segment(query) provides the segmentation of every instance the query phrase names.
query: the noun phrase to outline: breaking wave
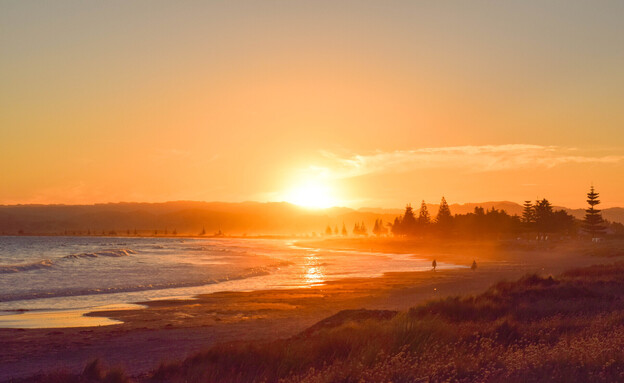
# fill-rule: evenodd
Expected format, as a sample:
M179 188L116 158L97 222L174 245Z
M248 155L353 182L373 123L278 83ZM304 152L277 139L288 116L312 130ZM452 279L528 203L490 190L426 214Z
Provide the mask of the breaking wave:
M68 259L92 258L103 257L122 257L131 255L136 253L136 251L129 249L116 249L112 250L107 250L95 252L82 253L76 254L72 254L62 257Z
M57 260L48 259L40 260L32 263L24 264L18 264L4 265L0 264L0 274L5 274L23 272L50 268L56 264L60 260L106 257L122 257L129 256L136 253L136 251L129 249L112 249L114 250L109 250L87 253L72 254L55 259Z
M49 259L45 259L43 260L28 264L6 265L0 265L0 274L16 273L18 272L35 270L47 268L51 267L53 265L53 261Z
M101 288L65 289L50 291L26 292L22 294L0 294L0 302L4 302L44 298L63 297L103 294L124 293L151 290L156 290L185 287L194 287L215 284L235 280L240 280L259 276L268 275L282 267L293 264L287 261L283 261L264 267L258 267L246 269L237 274L224 276L217 278L208 278L200 280L190 281L177 281L147 284L141 284Z

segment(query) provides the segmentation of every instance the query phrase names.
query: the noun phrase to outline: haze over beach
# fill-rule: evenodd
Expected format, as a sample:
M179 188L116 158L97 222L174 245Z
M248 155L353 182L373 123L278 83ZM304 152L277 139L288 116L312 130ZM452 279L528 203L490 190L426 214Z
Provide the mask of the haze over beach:
M172 1L40 2L26 0L0 2L0 383L313 382L624 382L624 280L624 9L620 1L313 1Z

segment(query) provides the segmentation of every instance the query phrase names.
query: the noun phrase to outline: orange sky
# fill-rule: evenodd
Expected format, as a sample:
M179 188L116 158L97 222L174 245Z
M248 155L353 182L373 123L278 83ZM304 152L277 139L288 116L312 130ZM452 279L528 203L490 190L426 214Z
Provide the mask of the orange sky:
M549 198L554 204L580 208L591 181L601 193L604 206L624 206L624 41L624 4L604 1L599 5L578 1L445 2L431 1L261 2L251 1L210 3L153 1L53 2L1 2L0 7L0 203L76 203L173 200L274 201L324 197L325 202L349 206L401 207L407 202L438 201L443 194L449 202Z

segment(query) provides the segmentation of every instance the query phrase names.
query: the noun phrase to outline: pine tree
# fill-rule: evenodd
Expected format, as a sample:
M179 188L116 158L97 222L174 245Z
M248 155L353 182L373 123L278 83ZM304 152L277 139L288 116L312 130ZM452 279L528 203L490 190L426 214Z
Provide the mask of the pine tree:
M421 225L426 225L430 224L431 220L425 201L423 200L421 204L421 207L419 212L418 223Z
M362 220L360 227L360 234L364 236L365 236L369 233L367 233L367 229L365 224Z
M342 236L348 236L348 232L344 223L343 221L342 233L341 231Z
M377 235L375 236L380 236L385 234L387 233L387 229L384 226L383 220L380 218L378 219L376 219L375 222L373 230L373 234Z
M413 235L416 231L417 225L417 221L410 203L406 207L405 212L403 216L400 220L400 224L399 231L401 235Z
M338 235L339 233L338 227L339 226L335 225L334 230L334 235Z
M376 236L380 235L379 219L375 219L375 221L373 229L373 234L378 235Z
M395 217L393 224L391 226L391 230L392 234L396 236L404 234L402 226L402 223L399 217Z
M452 215L449 207L447 202L444 197L442 197L438 213L436 218L436 222L440 225L443 226L447 226L451 223L452 219Z
M359 235L360 233L360 228L359 223L356 222L354 225L353 232L354 235Z
M331 227L328 224L325 231L325 233L327 236L331 236L333 232L332 231Z
M525 200L523 206L522 221L527 227L531 225L535 222L535 212L534 207L531 201L529 200Z
M599 193L595 192L593 185L592 185L588 194L587 192L587 202L590 207L585 210L586 214L584 219L584 223L583 227L590 234L592 238L596 238L600 234L602 234L605 230L604 222L601 214L601 210L595 208L596 205L600 204Z
M539 233L544 233L551 232L553 224L553 209L551 204L546 198L536 201L534 208L534 215L535 225Z

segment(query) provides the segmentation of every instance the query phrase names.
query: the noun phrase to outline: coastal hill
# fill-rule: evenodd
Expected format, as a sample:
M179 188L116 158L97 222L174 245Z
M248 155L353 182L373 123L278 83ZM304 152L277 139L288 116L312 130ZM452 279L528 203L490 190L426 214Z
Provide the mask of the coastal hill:
M328 225L334 230L342 231L343 224L350 233L356 223L364 222L370 232L376 219L381 219L387 224L403 213L403 209L391 209L369 208L354 209L339 207L316 210L303 208L286 202L246 202L236 203L214 202L177 201L160 203L116 203L85 205L0 205L0 233L5 235L22 234L44 234L169 235L174 234L183 235L214 234L220 231L229 235L280 235L321 234ZM516 203L507 201L450 204L452 214L465 214L473 211L475 207L504 210L511 214L521 214L522 206ZM616 222L624 222L624 208L603 209L603 218ZM564 209L580 220L584 215L584 209ZM430 214L437 214L438 204L427 204Z

